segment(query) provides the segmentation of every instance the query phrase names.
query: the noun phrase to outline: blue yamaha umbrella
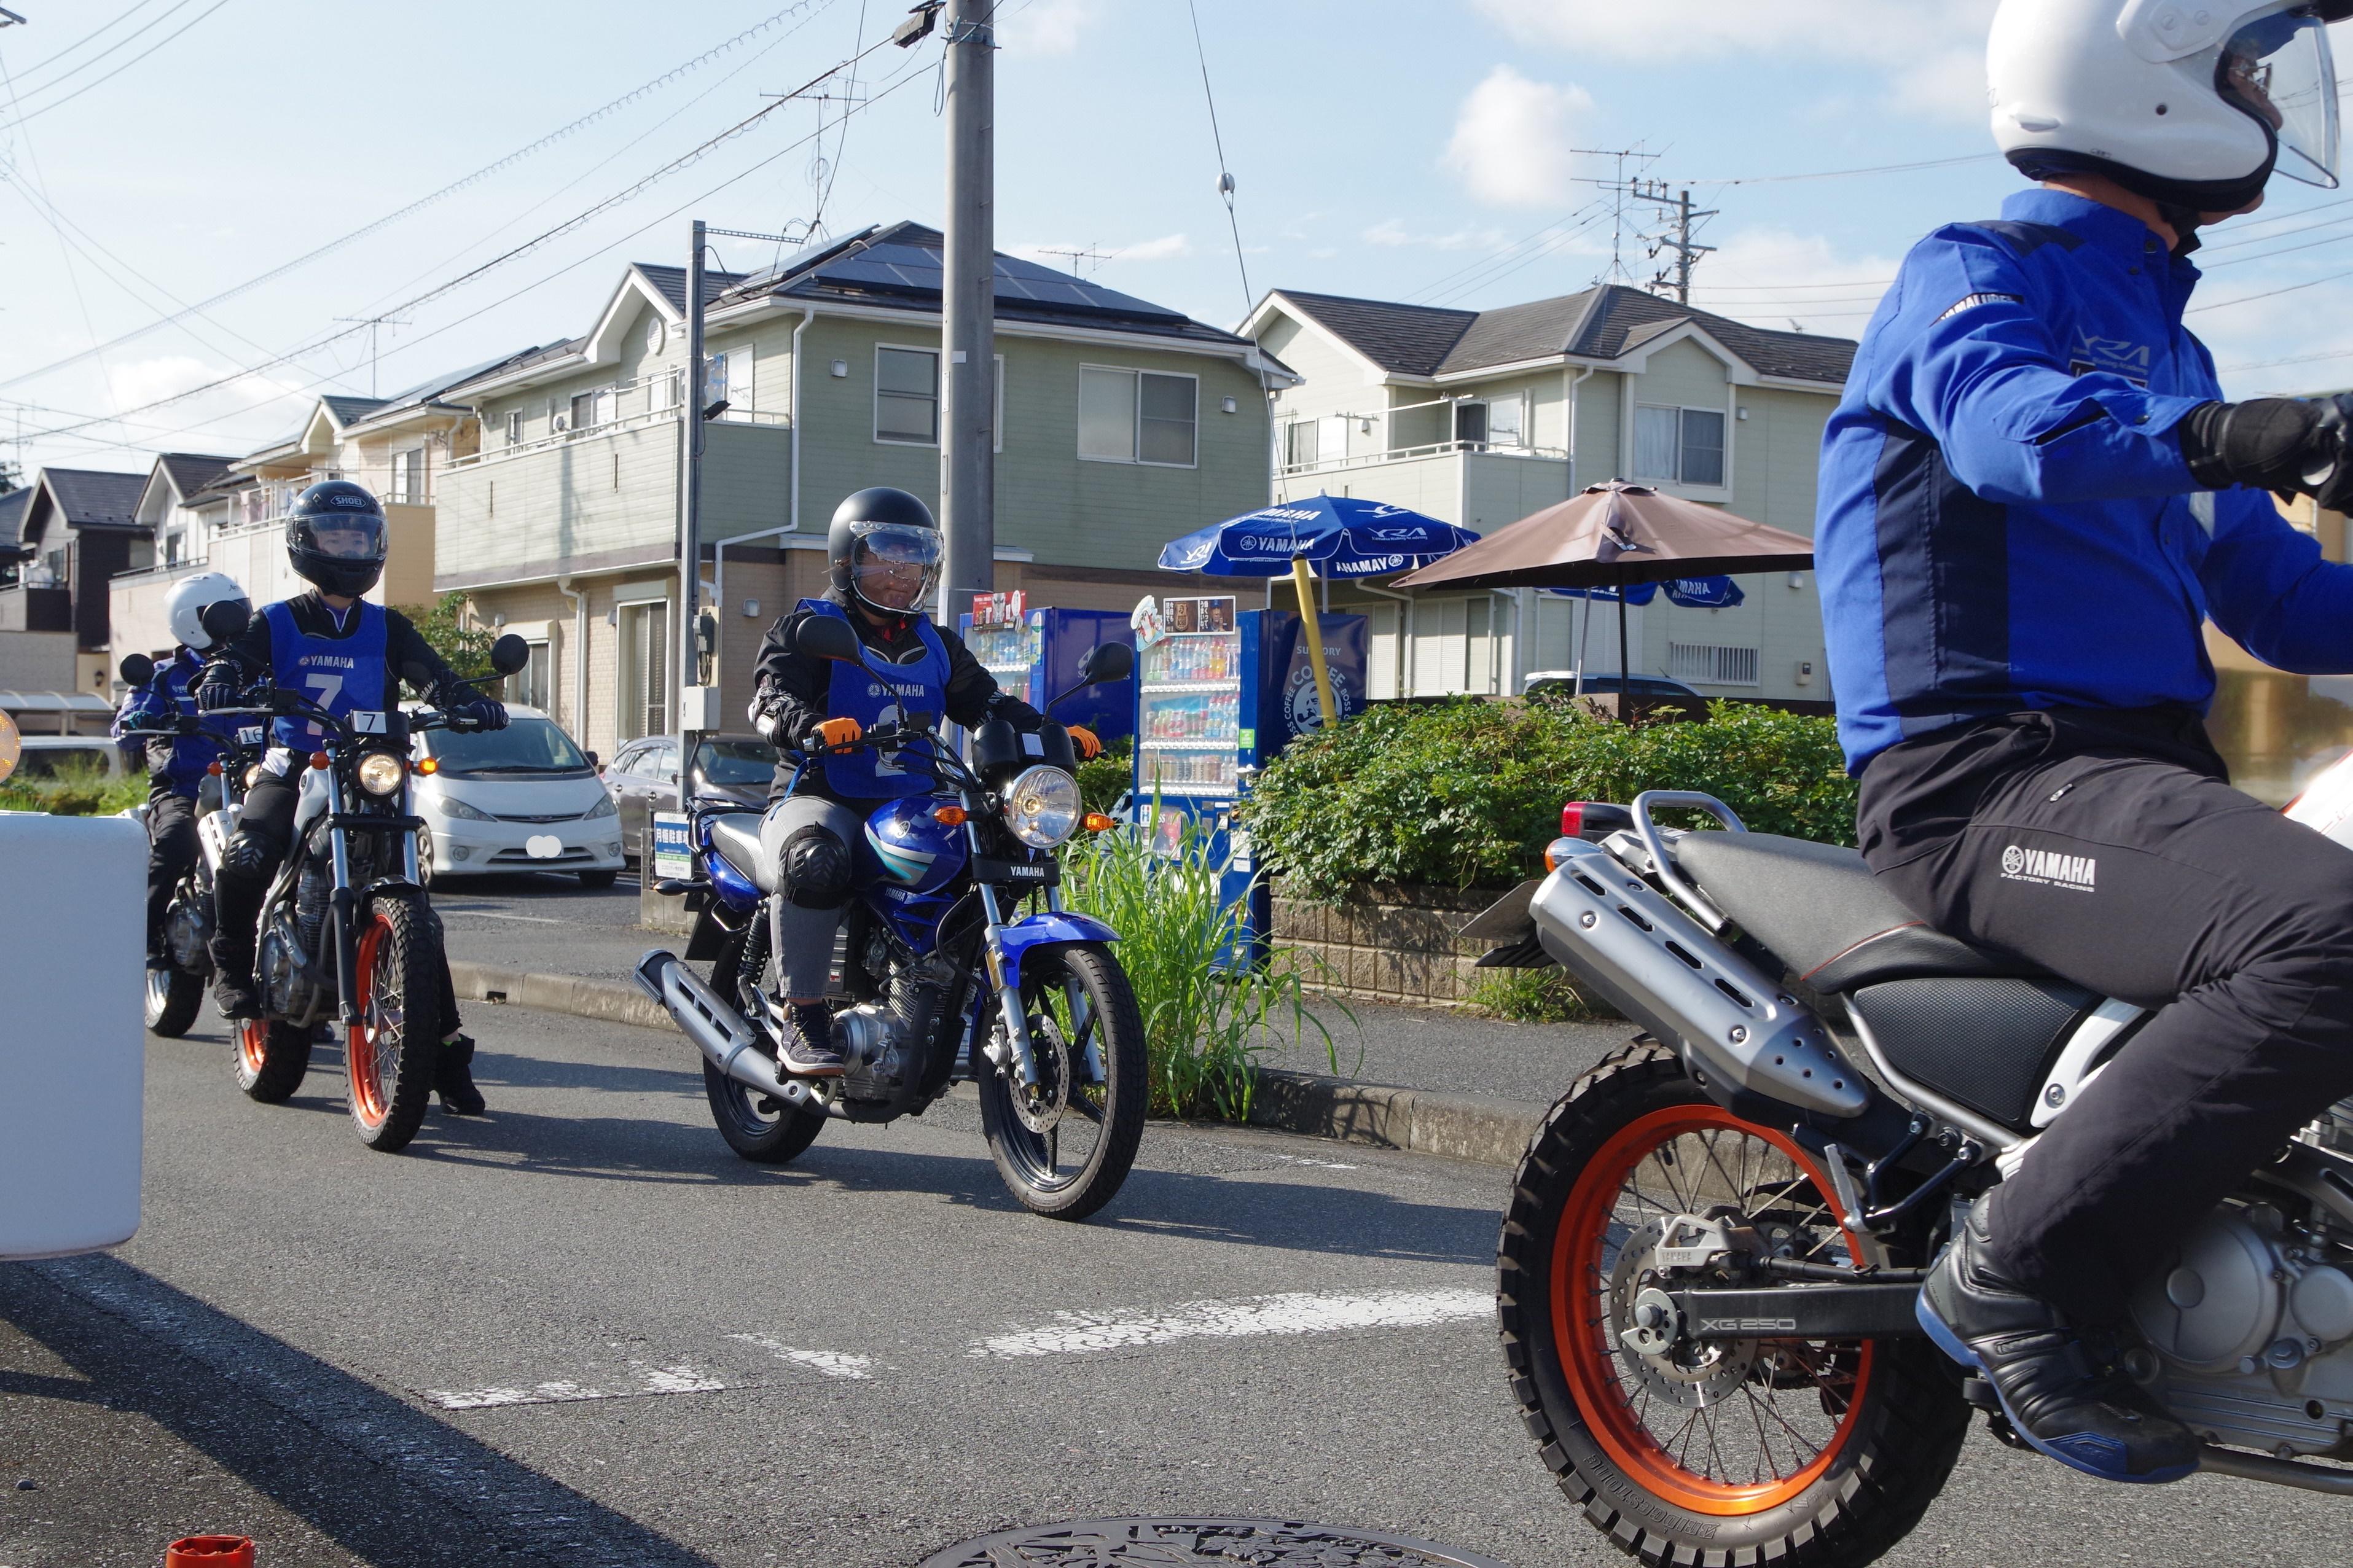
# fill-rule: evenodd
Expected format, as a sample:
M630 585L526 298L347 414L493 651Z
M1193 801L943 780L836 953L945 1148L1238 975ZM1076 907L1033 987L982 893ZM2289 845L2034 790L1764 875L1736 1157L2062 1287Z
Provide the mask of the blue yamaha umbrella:
M1263 509L1198 530L1166 545L1157 563L1162 569L1226 575L1260 576L1292 575L1293 560L1305 560L1314 574L1329 578L1356 578L1383 575L1423 565L1477 541L1480 535L1408 509L1365 499L1317 495Z
M1660 587L1663 586L1671 602L1688 607L1721 608L1736 606L1745 602L1745 594L1728 575L1667 580L1664 584L1645 583L1633 585L1625 591L1625 602L1637 607L1651 604ZM1620 596L1618 588L1553 588L1545 591L1561 596L1614 602Z

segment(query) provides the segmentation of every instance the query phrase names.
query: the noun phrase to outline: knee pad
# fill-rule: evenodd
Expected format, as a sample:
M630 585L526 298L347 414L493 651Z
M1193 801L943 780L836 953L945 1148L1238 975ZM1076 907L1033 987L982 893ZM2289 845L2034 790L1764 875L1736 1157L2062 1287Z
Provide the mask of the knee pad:
M797 828L781 844L778 890L792 905L813 910L839 909L848 900L853 868L849 847L831 830L814 825Z
M273 837L251 826L245 826L230 838L223 849L223 868L232 874L251 880L264 879L273 872L283 857L284 847Z

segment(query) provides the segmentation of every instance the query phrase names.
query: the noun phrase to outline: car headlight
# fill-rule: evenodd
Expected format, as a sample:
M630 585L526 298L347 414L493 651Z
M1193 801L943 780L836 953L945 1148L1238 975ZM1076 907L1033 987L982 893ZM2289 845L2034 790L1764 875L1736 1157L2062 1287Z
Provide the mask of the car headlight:
M490 822L498 820L495 816L473 807L459 799L444 795L436 803L441 814L450 819Z
M356 775L362 788L371 795L381 796L390 795L401 788L406 777L406 765L399 757L385 752L372 752L363 758L357 767Z
M1029 769L1015 778L1006 791L1005 821L1017 838L1032 848L1051 848L1069 839L1076 829L1082 811L1081 792L1073 776L1059 768L1040 764Z
M617 807L614 799L608 795L600 795L595 805L583 815L583 820L614 816L617 815Z

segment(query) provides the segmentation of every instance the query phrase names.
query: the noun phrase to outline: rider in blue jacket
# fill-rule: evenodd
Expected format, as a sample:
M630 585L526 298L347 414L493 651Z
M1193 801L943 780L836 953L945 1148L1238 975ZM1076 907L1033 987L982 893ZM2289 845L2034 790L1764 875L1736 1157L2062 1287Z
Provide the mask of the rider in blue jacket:
M151 786L145 820L150 840L146 914L147 962L151 970L173 967L164 942L164 920L175 885L194 868L199 850L196 827L198 795L212 764L226 753L233 721L200 719L195 689L207 656L218 641L204 624L205 611L218 604L241 626L251 613L243 589L224 574L203 573L175 583L165 598L166 623L178 643L170 658L157 665L152 679L125 695L113 731L177 729L174 738L131 736L124 741L146 763Z
M2155 1012L1970 1216L1921 1294L1922 1323L1945 1352L1985 1375L2018 1433L2044 1454L2112 1480L2170 1481L2197 1467L2197 1438L2119 1367L2129 1292L2225 1194L2327 1105L2353 1092L2353 854L2232 788L2202 721L2216 684L2203 626L2293 672L2353 672L2353 566L2331 563L2278 512L2273 492L2353 509L2348 398L2224 403L2211 354L2183 324L2198 226L2253 209L2274 168L2334 184L2336 118L2325 21L2353 13L2353 1L2228 0L2200 10L2112 0L2004 0L1988 51L1996 140L2037 187L2010 196L1999 219L1947 226L1915 247L1867 331L1823 447L1816 553L1841 740L1859 782L1858 843L1875 873L1926 921Z

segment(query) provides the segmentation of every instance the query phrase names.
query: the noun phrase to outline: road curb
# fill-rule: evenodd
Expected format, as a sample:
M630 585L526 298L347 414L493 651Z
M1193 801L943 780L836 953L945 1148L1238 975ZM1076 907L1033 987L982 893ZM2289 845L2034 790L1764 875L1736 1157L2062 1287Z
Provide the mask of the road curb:
M1248 1123L1257 1127L1343 1142L1505 1166L1516 1166L1545 1111L1542 1106L1501 1098L1449 1094L1262 1068ZM631 983L529 972L452 959L448 968L459 998L522 1006L644 1027L675 1029L667 1012Z

